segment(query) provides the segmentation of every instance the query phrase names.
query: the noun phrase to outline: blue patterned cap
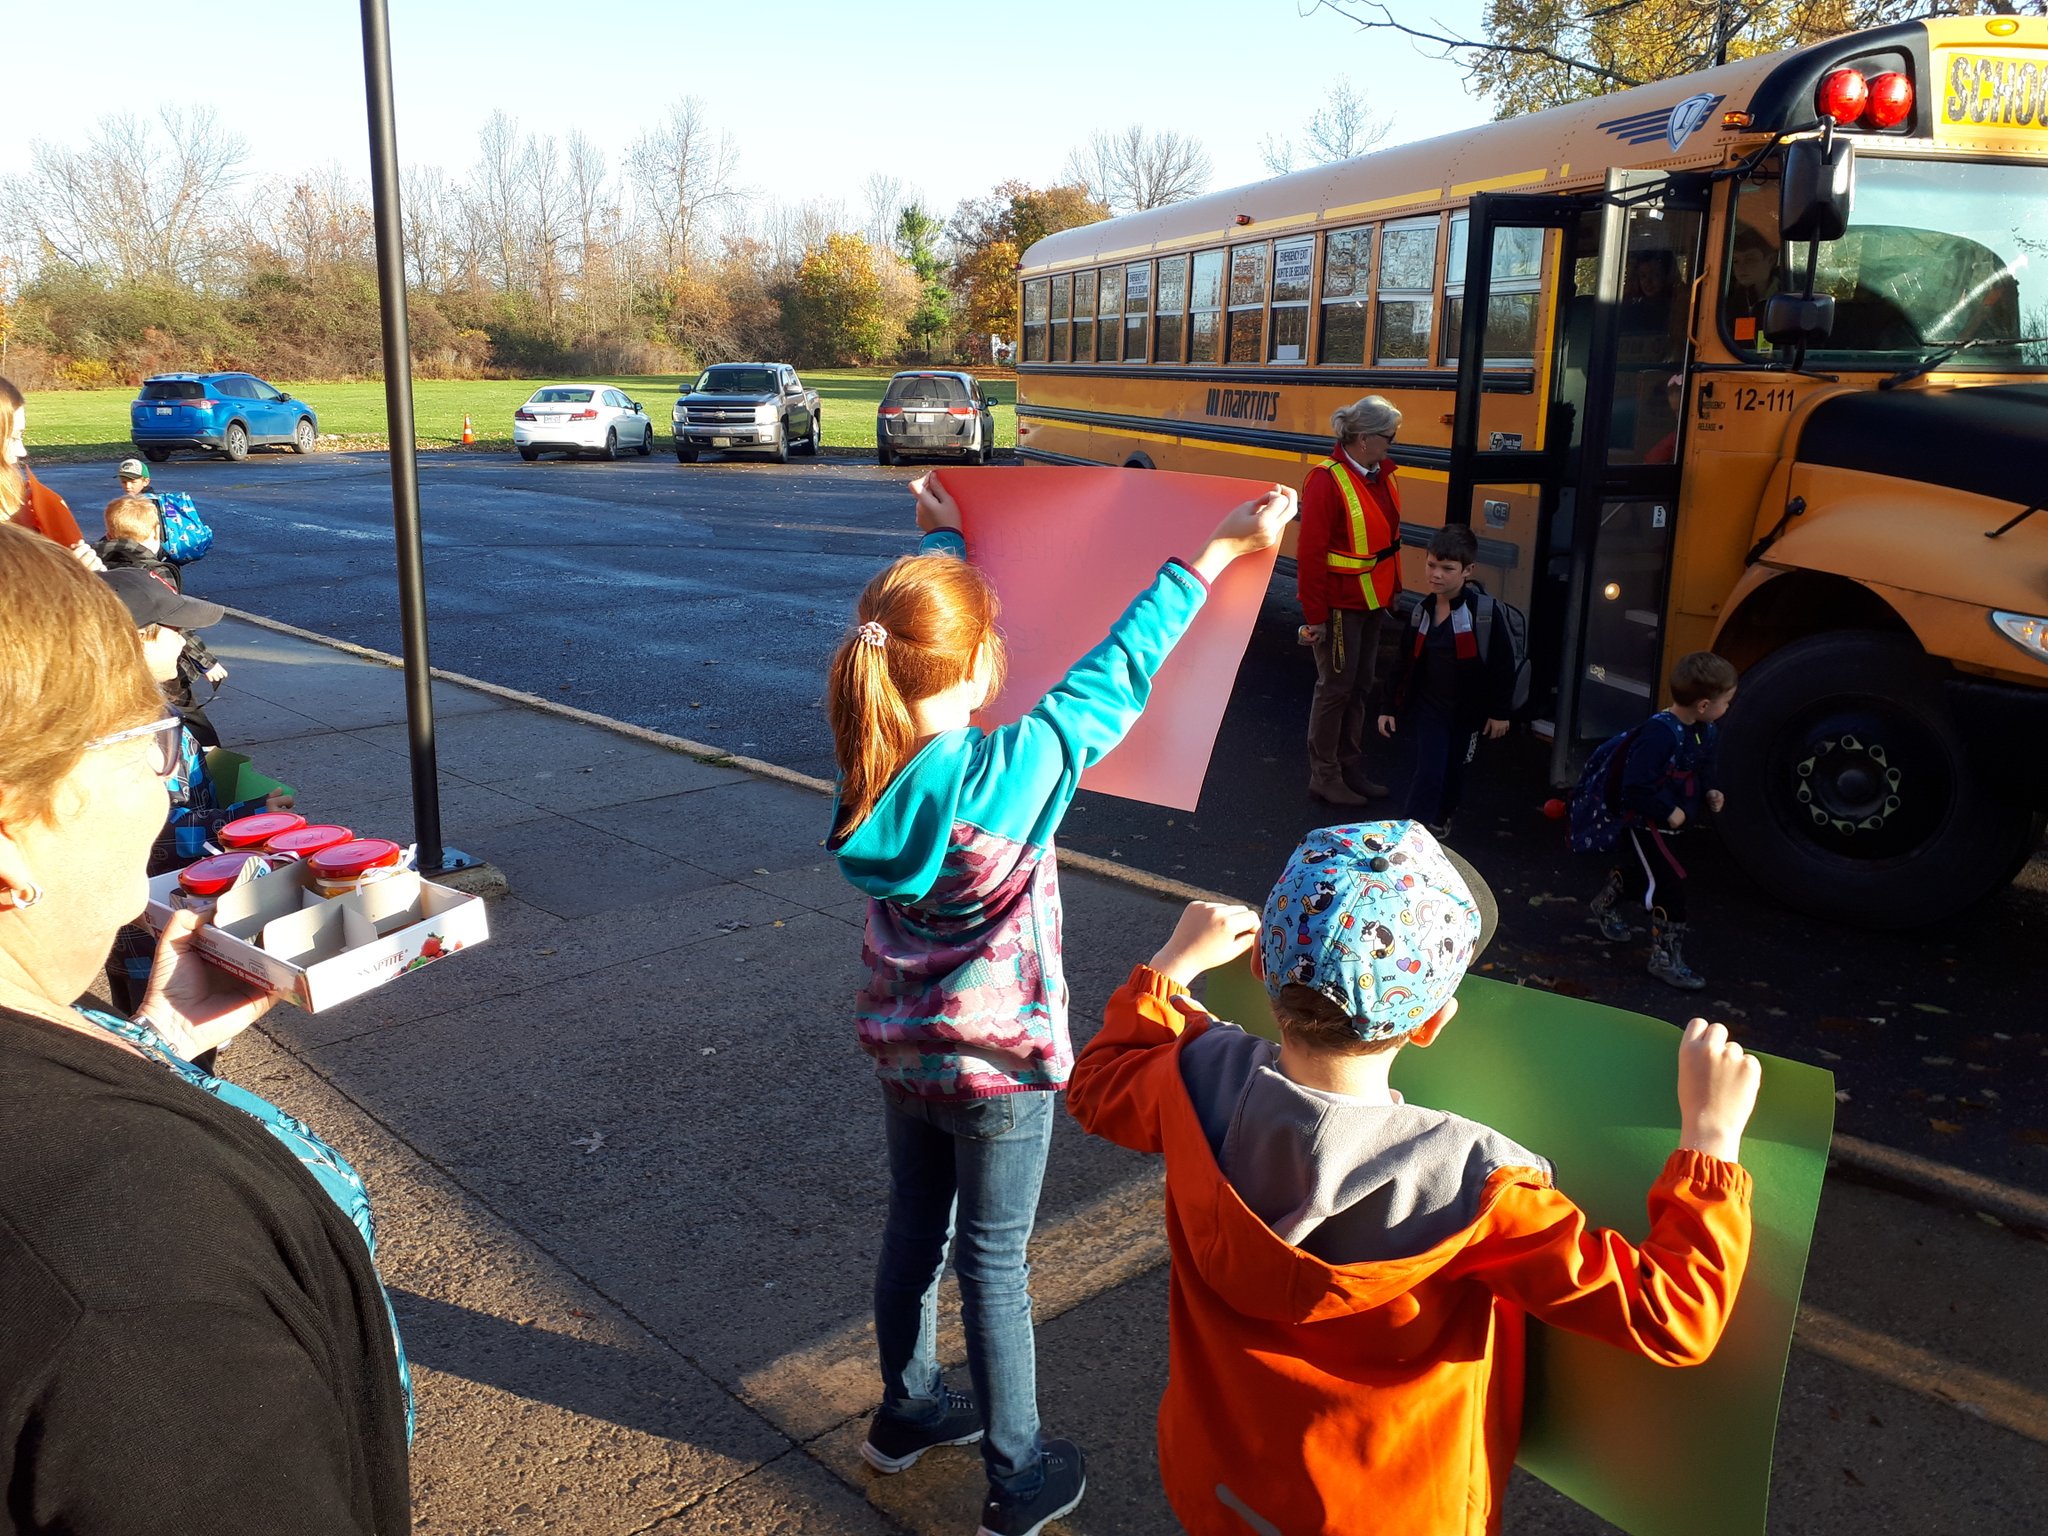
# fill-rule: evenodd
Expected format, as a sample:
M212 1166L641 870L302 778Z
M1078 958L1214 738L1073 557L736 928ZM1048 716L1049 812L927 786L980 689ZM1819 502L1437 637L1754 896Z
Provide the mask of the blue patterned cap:
M1453 995L1470 964L1492 934L1496 914L1490 891L1470 866L1447 851L1416 821L1385 821L1330 827L1311 832L1292 856L1267 901L1260 947L1266 986L1276 1000L1285 985L1302 983L1348 1013L1360 1040L1370 1041L1405 1034L1429 1019Z

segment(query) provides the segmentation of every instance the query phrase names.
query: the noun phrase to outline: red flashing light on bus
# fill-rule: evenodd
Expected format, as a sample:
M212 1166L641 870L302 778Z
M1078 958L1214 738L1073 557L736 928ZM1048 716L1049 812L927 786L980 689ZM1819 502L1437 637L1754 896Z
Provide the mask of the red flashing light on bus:
M1881 129L1891 128L1904 121L1912 110L1914 99L1913 87L1908 75L1893 71L1876 75L1868 81L1869 101L1866 113L1870 126Z
M1869 99L1868 85L1863 76L1855 70L1843 68L1833 71L1822 80L1817 96L1816 109L1820 116L1842 127L1850 126L1862 116Z
M1898 71L1887 71L1868 78L1855 69L1843 68L1832 72L1822 80L1816 97L1817 114L1841 127L1856 125L1879 130L1895 128L1910 115L1914 102L1914 88L1908 75Z

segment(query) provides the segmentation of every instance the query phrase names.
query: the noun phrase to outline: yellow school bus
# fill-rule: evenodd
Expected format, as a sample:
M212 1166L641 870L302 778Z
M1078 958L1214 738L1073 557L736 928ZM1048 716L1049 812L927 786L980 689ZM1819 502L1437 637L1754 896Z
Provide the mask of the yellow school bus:
M1534 685L1526 718L1553 741L1552 779L1568 783L1589 746L1655 710L1675 656L1710 646L1736 662L1745 680L1722 737L1727 839L1758 882L1797 907L1862 923L1905 927L1953 913L2006 883L2037 847L2048 796L2048 511L2048 340L2048 20L1982 16L1900 24L1397 148L1047 237L1022 257L1019 442L1027 462L1138 466L1290 481L1328 452L1331 409L1374 391L1406 413L1399 440L1409 584L1430 531L1446 519L1473 526L1487 586L1528 613Z

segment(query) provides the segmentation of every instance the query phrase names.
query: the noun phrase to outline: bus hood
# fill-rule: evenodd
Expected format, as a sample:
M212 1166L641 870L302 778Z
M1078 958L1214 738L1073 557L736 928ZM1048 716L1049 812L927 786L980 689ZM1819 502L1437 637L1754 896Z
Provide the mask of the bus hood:
M1768 564L1808 568L1981 609L2048 614L2048 509L2035 514L1992 539L1987 537L2048 497L2048 384L1841 393L1818 401L1801 426L1788 492L1806 505L1765 557Z
M1830 466L1949 487L2027 508L2048 497L2048 383L1936 389L1857 390L1819 401L1805 421L1796 456L1801 464Z

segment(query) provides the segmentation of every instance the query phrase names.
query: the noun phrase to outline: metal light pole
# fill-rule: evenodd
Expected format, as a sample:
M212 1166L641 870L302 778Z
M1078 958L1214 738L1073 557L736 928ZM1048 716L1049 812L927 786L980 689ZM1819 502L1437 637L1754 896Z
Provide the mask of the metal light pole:
M371 176L380 296L391 475L418 866L423 874L436 874L473 865L477 861L443 845L434 730L412 393L388 18L385 0L360 0L371 159Z

